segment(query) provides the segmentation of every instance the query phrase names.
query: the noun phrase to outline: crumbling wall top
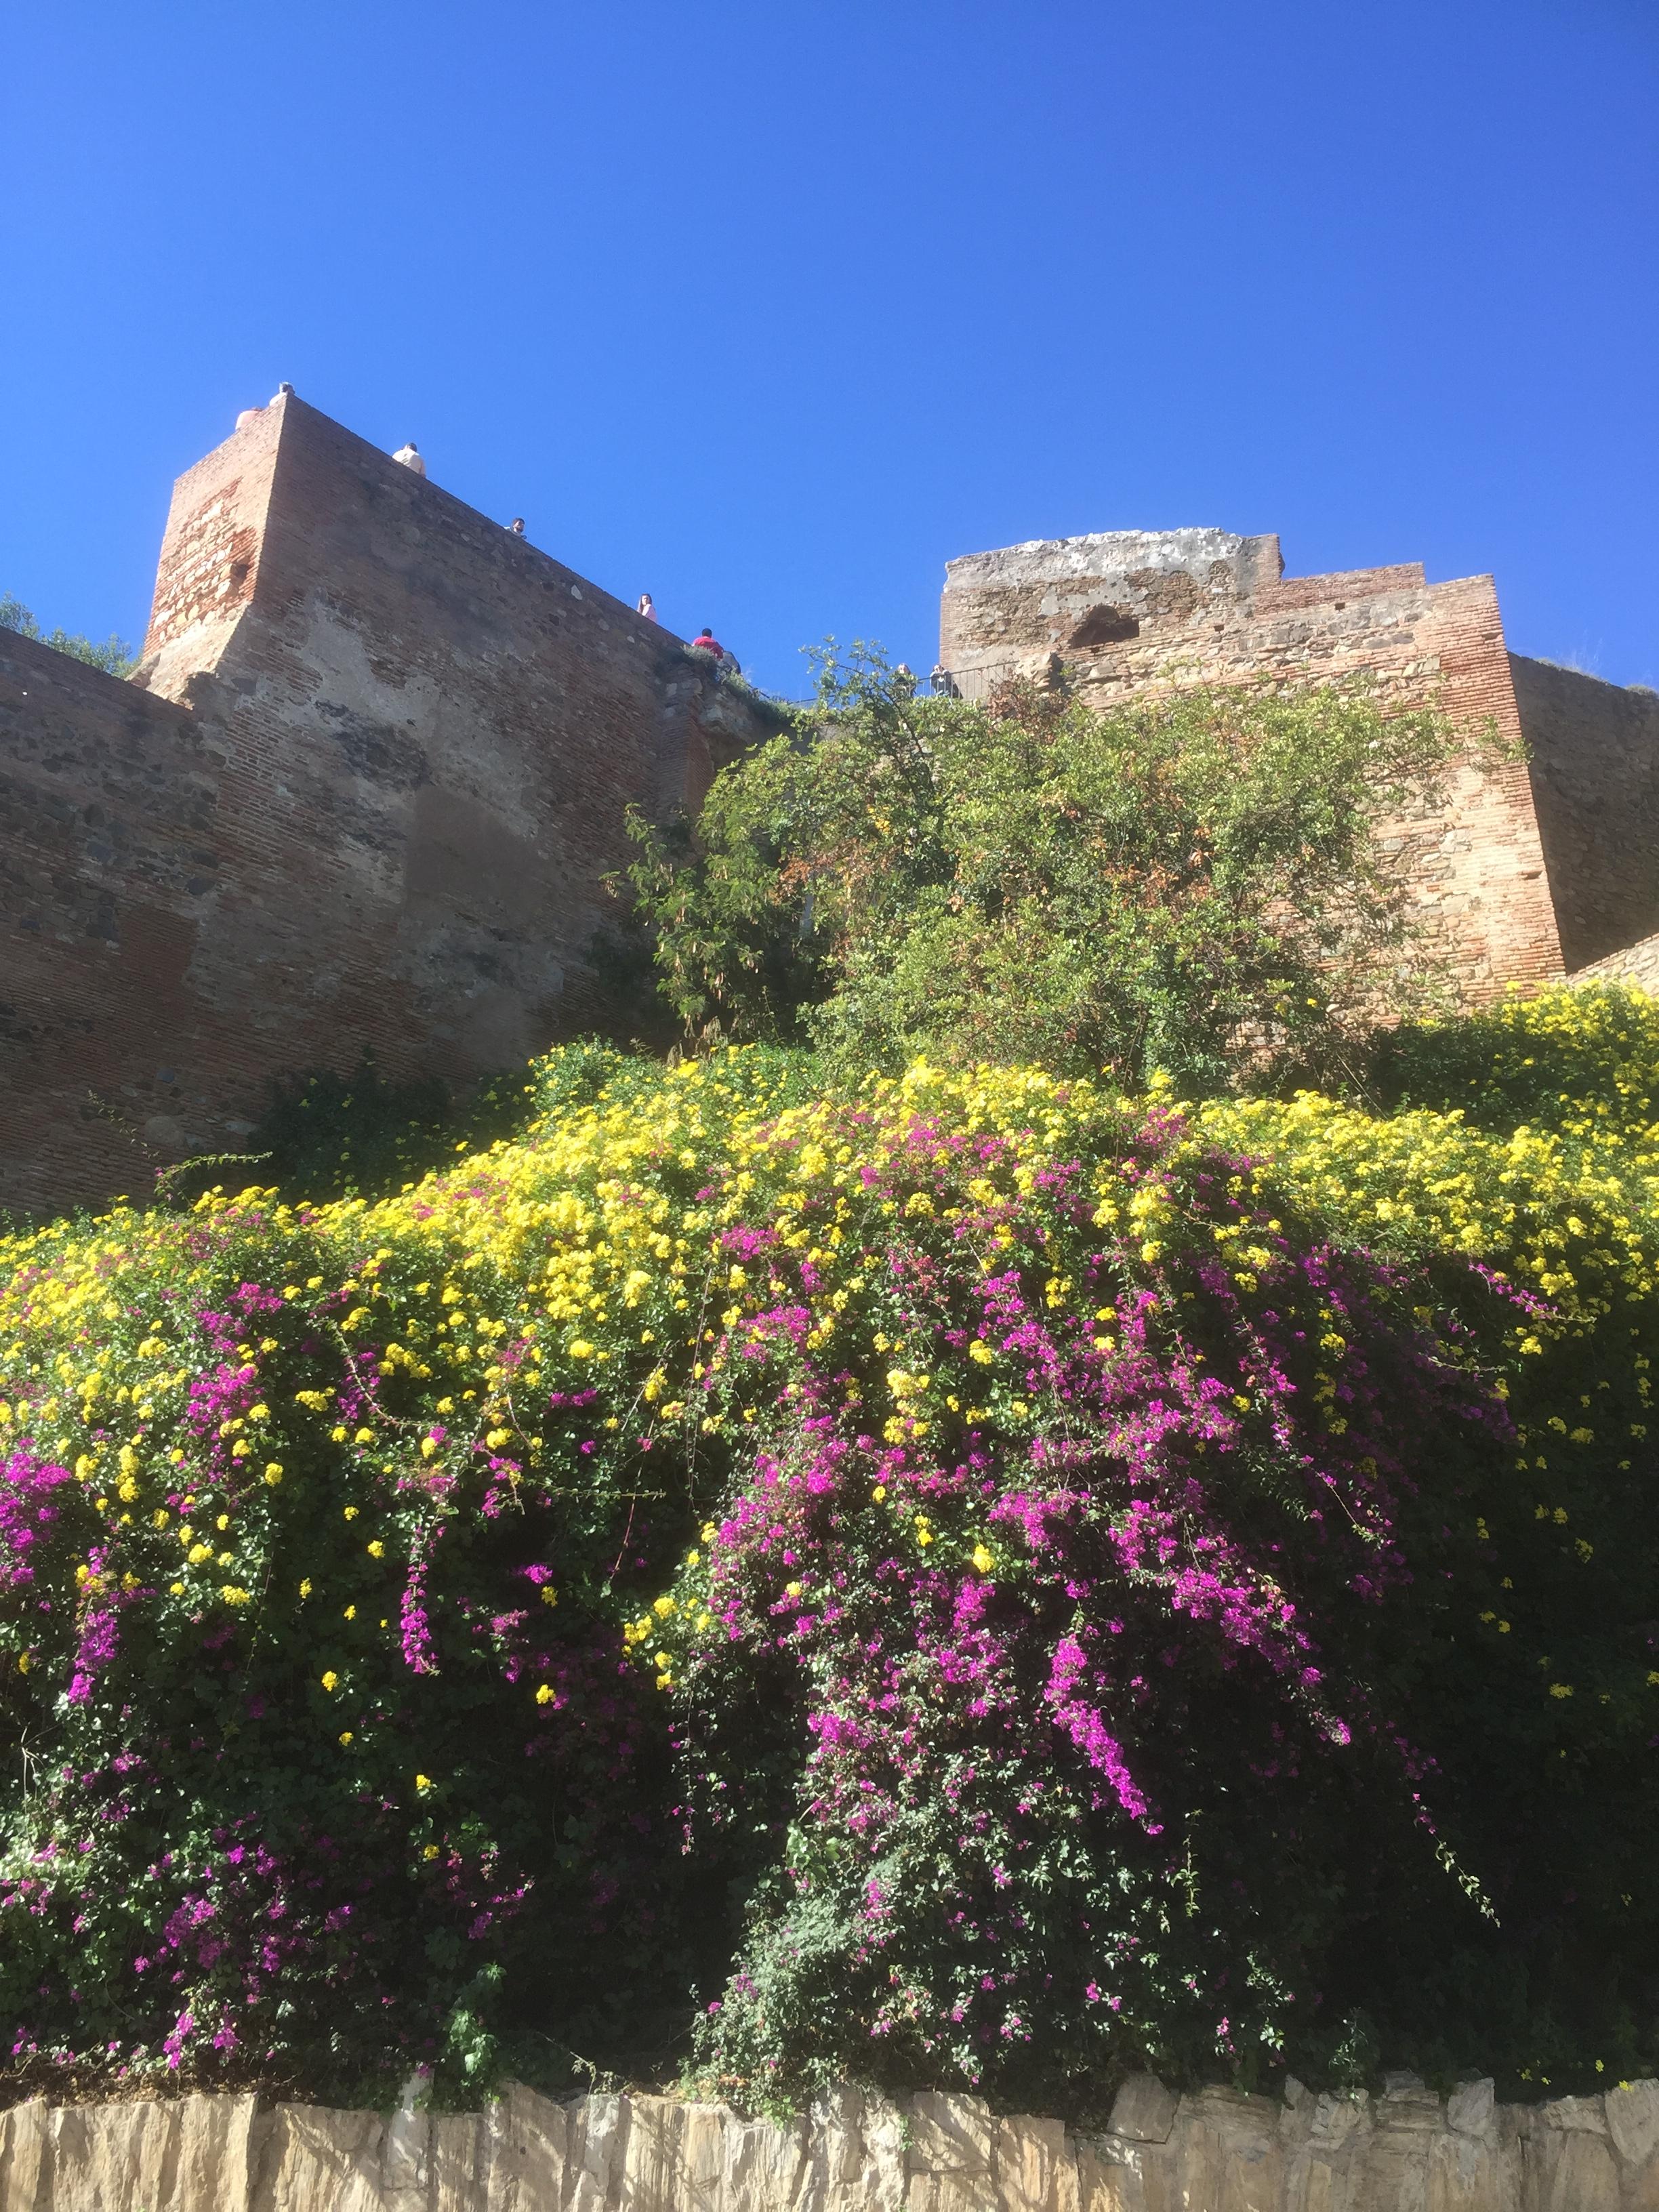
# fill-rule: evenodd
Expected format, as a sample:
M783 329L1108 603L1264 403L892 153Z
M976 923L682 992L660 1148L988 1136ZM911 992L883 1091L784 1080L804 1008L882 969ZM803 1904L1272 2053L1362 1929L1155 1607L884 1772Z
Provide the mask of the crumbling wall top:
M1276 535L1244 537L1217 528L1198 526L1158 532L1128 531L1093 533L1068 538L1030 541L1010 547L958 557L946 563L946 592L1068 582L1079 578L1100 582L1153 573L1184 573L1214 580L1224 569L1238 598L1279 578L1283 565Z

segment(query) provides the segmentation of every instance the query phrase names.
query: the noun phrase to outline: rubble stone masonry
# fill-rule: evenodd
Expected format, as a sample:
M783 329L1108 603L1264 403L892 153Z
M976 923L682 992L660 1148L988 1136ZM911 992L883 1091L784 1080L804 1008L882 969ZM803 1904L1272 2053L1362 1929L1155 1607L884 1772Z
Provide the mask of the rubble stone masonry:
M755 708L678 639L290 395L256 410L175 486L142 666L129 684L0 631L0 1207L33 1211L147 1192L156 1170L182 1158L240 1149L276 1076L374 1054L389 1079L432 1073L454 1084L515 1064L560 1036L607 1025L590 949L613 910L603 879L627 861L624 811L696 804L717 768L765 732ZM942 659L970 698L1010 676L1066 681L1099 705L1204 683L1300 685L1363 674L1401 702L1437 701L1471 736L1442 805L1382 829L1469 1001L1583 965L1659 931L1659 699L1508 654L1490 577L1429 585L1418 564L1287 580L1275 538L1190 529L1036 543L951 562L942 611ZM1487 731L1513 749L1498 766L1478 754Z
M558 1036L602 1025L605 1012L586 956L611 908L601 879L627 860L624 809L696 802L718 765L759 733L751 709L671 634L291 396L256 411L175 486L142 666L127 684L0 631L0 1206L31 1210L147 1191L156 1169L186 1156L238 1149L277 1073L350 1065L368 1048L390 1079L430 1073L454 1083L518 1063Z
M1510 667L1521 720L1530 754L1530 775L1565 963L1571 971L1621 951L1659 927L1655 895L1659 847L1659 694L1640 687L1622 687L1555 664L1511 654Z
M1099 707L1205 684L1296 686L1362 677L1401 704L1437 703L1469 738L1469 749L1448 781L1444 805L1382 827L1431 935L1444 951L1466 1000L1479 1004L1513 981L1535 983L1659 927L1659 701L1507 654L1493 580L1486 575L1431 585L1419 563L1306 578L1285 579L1278 538L1194 529L1036 542L951 562L941 608L941 661L970 699L1012 678L1048 684L1061 674L1079 696ZM1513 757L1487 766L1480 756L1489 734Z
M1178 2097L1150 2075L1129 2078L1118 2091L1105 2129L1073 2133L1056 2119L996 2115L980 2100L928 2092L896 2101L847 2085L827 2093L791 2125L744 2119L725 2106L648 2095L602 2094L558 2103L515 2086L483 2113L430 2114L412 2101L389 2113L259 2102L252 2095L201 2095L110 2106L21 2104L0 2115L0 2212L1650 2212L1659 2199L1659 2082L1642 2081L1528 2107L1497 2105L1491 2079L1467 2081L1445 2100L1410 2075L1392 2075L1382 2094L1315 2094L1292 2080L1279 2100L1214 2087Z

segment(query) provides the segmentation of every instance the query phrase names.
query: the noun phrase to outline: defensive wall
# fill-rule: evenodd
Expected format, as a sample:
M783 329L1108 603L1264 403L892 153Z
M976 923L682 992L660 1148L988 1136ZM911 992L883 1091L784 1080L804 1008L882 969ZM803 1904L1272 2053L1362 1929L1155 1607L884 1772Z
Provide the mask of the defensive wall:
M233 436L178 481L167 523L143 658L135 680L123 683L6 631L0 641L0 1206L33 1209L145 1193L157 1168L189 1156L238 1149L276 1074L374 1054L382 1073L464 1082L605 1019L588 951L611 908L600 879L627 860L624 810L696 803L716 768L759 733L751 707L670 633L290 395L244 416Z
M1278 538L1192 528L1163 532L1116 532L1024 544L950 562L941 610L941 662L969 699L1012 678L1067 685L1098 706L1206 684L1294 686L1364 677L1387 702L1439 704L1472 743L1447 781L1444 806L1383 825L1422 918L1449 957L1466 998L1478 1003L1512 981L1535 982L1580 967L1659 928L1659 698L1507 653L1493 579L1487 575L1430 584L1419 563L1304 578L1285 578ZM1488 731L1513 757L1492 767L1479 757Z
M254 2096L207 2095L100 2106L25 2103L0 2116L0 2212L1651 2212L1659 2200L1659 2083L1647 2080L1529 2107L1496 2105L1491 2080L1468 2081L1444 2100L1409 2075L1389 2076L1384 2094L1316 2094L1292 2081L1280 2100L1215 2087L1178 2098L1152 2076L1132 2077L1119 2092L1105 2129L1071 2133L1058 2120L996 2115L975 2099L927 2092L896 2102L848 2087L828 2093L792 2125L744 2119L726 2107L646 2095L598 2094L560 2103L515 2087L483 2114L430 2115L412 2104L389 2113L292 2105L261 2107Z
M146 1192L156 1170L184 1158L240 1150L277 1075L374 1054L385 1075L466 1081L611 1018L591 953L612 909L602 880L628 860L624 812L697 804L714 772L766 729L752 703L678 639L289 394L257 410L174 487L142 665L126 684L0 630L0 1207L34 1211ZM1058 680L1098 704L1206 683L1288 686L1363 675L1389 700L1439 702L1471 736L1439 805L1382 828L1468 1000L1587 967L1659 932L1659 698L1508 653L1491 577L1428 584L1419 564L1286 580L1276 538L1187 529L1036 542L949 563L940 658L970 698L1011 678ZM1479 750L1488 730L1512 749L1495 765Z

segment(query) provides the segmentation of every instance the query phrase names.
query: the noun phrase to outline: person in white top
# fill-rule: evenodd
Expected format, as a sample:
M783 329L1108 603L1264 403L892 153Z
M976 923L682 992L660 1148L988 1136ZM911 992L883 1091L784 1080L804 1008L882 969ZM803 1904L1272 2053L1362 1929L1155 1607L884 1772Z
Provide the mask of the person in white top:
M397 462L407 467L418 476L425 477L427 474L426 465L411 441L391 456Z
M654 623L659 620L652 596L647 591L641 594L635 609L639 616L647 620Z

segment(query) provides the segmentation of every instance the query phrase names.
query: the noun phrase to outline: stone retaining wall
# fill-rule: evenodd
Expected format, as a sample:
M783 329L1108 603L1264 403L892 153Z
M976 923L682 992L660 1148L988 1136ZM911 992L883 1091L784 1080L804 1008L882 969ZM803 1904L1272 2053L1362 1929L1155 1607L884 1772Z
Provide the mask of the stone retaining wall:
M1574 984L1597 981L1629 982L1659 995L1659 935L1653 935L1578 969L1568 980Z
M790 2127L744 2120L724 2107L648 2096L597 2095L558 2104L518 2087L481 2115L428 2116L410 2105L390 2115L291 2105L261 2110L254 2096L197 2095L170 2101L55 2107L36 2100L0 2116L0 2212L1659 2212L1659 2081L1528 2107L1496 2106L1490 2080L1468 2084L1446 2101L1408 2075L1392 2076L1382 2097L1316 2095L1292 2081L1283 2102L1214 2088L1180 2099L1147 2075L1125 2084L1103 2133L1072 2135L1054 2120L996 2117L979 2100L928 2093L896 2103L845 2087Z

